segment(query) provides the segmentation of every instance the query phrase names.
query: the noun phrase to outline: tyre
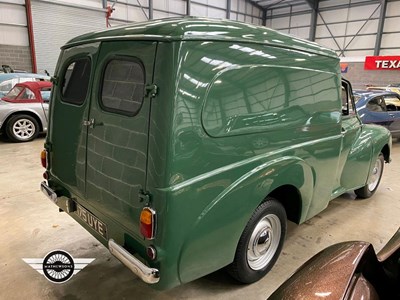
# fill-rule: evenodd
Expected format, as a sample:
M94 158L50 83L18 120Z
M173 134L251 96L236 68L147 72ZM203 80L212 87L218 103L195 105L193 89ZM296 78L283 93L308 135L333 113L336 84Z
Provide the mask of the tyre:
M268 197L255 211L246 226L240 238L233 263L229 265L227 269L230 275L241 283L252 283L257 281L266 275L274 265L281 251L285 237L287 224L286 217L286 213L284 207L275 199Z
M8 120L6 128L6 133L9 139L14 142L26 142L30 141L34 139L38 136L39 132L39 125L35 118L28 115L14 115Z
M357 189L354 191L357 196L358 197L364 199L371 197L374 194L378 187L383 173L384 165L384 157L382 153L380 153L375 162L375 164L370 174L366 185L361 188Z

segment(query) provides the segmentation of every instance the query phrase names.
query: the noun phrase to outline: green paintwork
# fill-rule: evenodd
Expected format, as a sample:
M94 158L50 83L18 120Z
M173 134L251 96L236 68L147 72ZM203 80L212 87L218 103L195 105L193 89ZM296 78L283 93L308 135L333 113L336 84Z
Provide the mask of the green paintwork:
M75 38L63 47L56 74L59 80L72 57L89 55L92 62L92 74L87 99L82 106L67 105L60 100L60 82L54 90L50 108L51 120L46 146L50 153L49 170L49 184L60 196L58 204L64 210L67 198L73 198L108 225L108 235L151 266L159 269L161 278L156 288L167 288L199 278L232 262L239 238L252 213L263 200L277 189L291 191L282 201L292 221L301 223L323 210L334 197L365 185L374 162L381 151L389 161L391 141L389 132L382 127L362 125L356 114L343 116L341 112L341 86L339 60L331 50L269 29L236 22L193 18L185 18L140 23ZM145 67L147 85L155 84L159 90L154 98L146 97L138 116L130 117L102 111L98 102L101 79L106 61L113 56L137 57ZM148 204L157 212L157 232L154 241L143 240L138 231L140 209ZM156 261L146 261L145 247L153 244L159 253ZM73 217L105 245L107 241L71 213ZM82 121L95 118L95 128L82 127ZM150 194L150 200L141 202L139 198L140 189Z

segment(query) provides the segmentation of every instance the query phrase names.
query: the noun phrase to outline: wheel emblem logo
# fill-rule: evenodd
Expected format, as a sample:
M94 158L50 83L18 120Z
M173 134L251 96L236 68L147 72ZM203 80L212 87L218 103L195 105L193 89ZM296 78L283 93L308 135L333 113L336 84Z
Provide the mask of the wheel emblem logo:
M74 270L74 262L72 256L68 253L64 251L59 250L53 251L46 255L43 261L43 272L47 279L51 281L56 283L60 283L68 281L72 277Z
M61 250L55 250L50 252L43 258L23 258L24 261L41 274L45 276L51 282L60 284L65 282L69 280L74 275L75 275L93 261L96 259L92 258L73 258L68 252Z

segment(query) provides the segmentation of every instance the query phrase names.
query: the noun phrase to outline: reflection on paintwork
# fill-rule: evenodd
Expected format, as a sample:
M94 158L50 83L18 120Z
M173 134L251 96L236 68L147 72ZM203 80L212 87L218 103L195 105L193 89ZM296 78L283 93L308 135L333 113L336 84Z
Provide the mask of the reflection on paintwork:
M276 56L271 55L263 52L264 51L258 50L256 50L250 47L246 46L242 46L235 44L231 46L228 48L238 50L243 52L248 53L251 55L255 55L271 59L276 59Z
M201 61L205 63L209 64L216 67L212 69L213 71L226 68L232 66L234 66L235 65L231 63L226 61L221 60L211 59L207 57L203 57L202 59L201 57Z
M317 292L316 291L315 296L319 297L323 297L324 298L329 296L333 293L329 292Z
M206 83L199 81L187 74L183 74L184 78L188 80L196 86L195 88L204 87L205 87L209 84L207 83Z

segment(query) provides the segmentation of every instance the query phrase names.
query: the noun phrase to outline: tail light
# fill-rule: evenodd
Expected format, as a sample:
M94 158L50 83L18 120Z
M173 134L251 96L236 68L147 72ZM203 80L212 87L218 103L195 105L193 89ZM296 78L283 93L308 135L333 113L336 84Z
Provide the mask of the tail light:
M140 231L143 236L147 239L152 240L150 239L154 239L155 235L156 225L156 212L152 209L149 207L144 207L140 215Z
M44 168L47 168L47 150L42 150L41 155L41 163Z

